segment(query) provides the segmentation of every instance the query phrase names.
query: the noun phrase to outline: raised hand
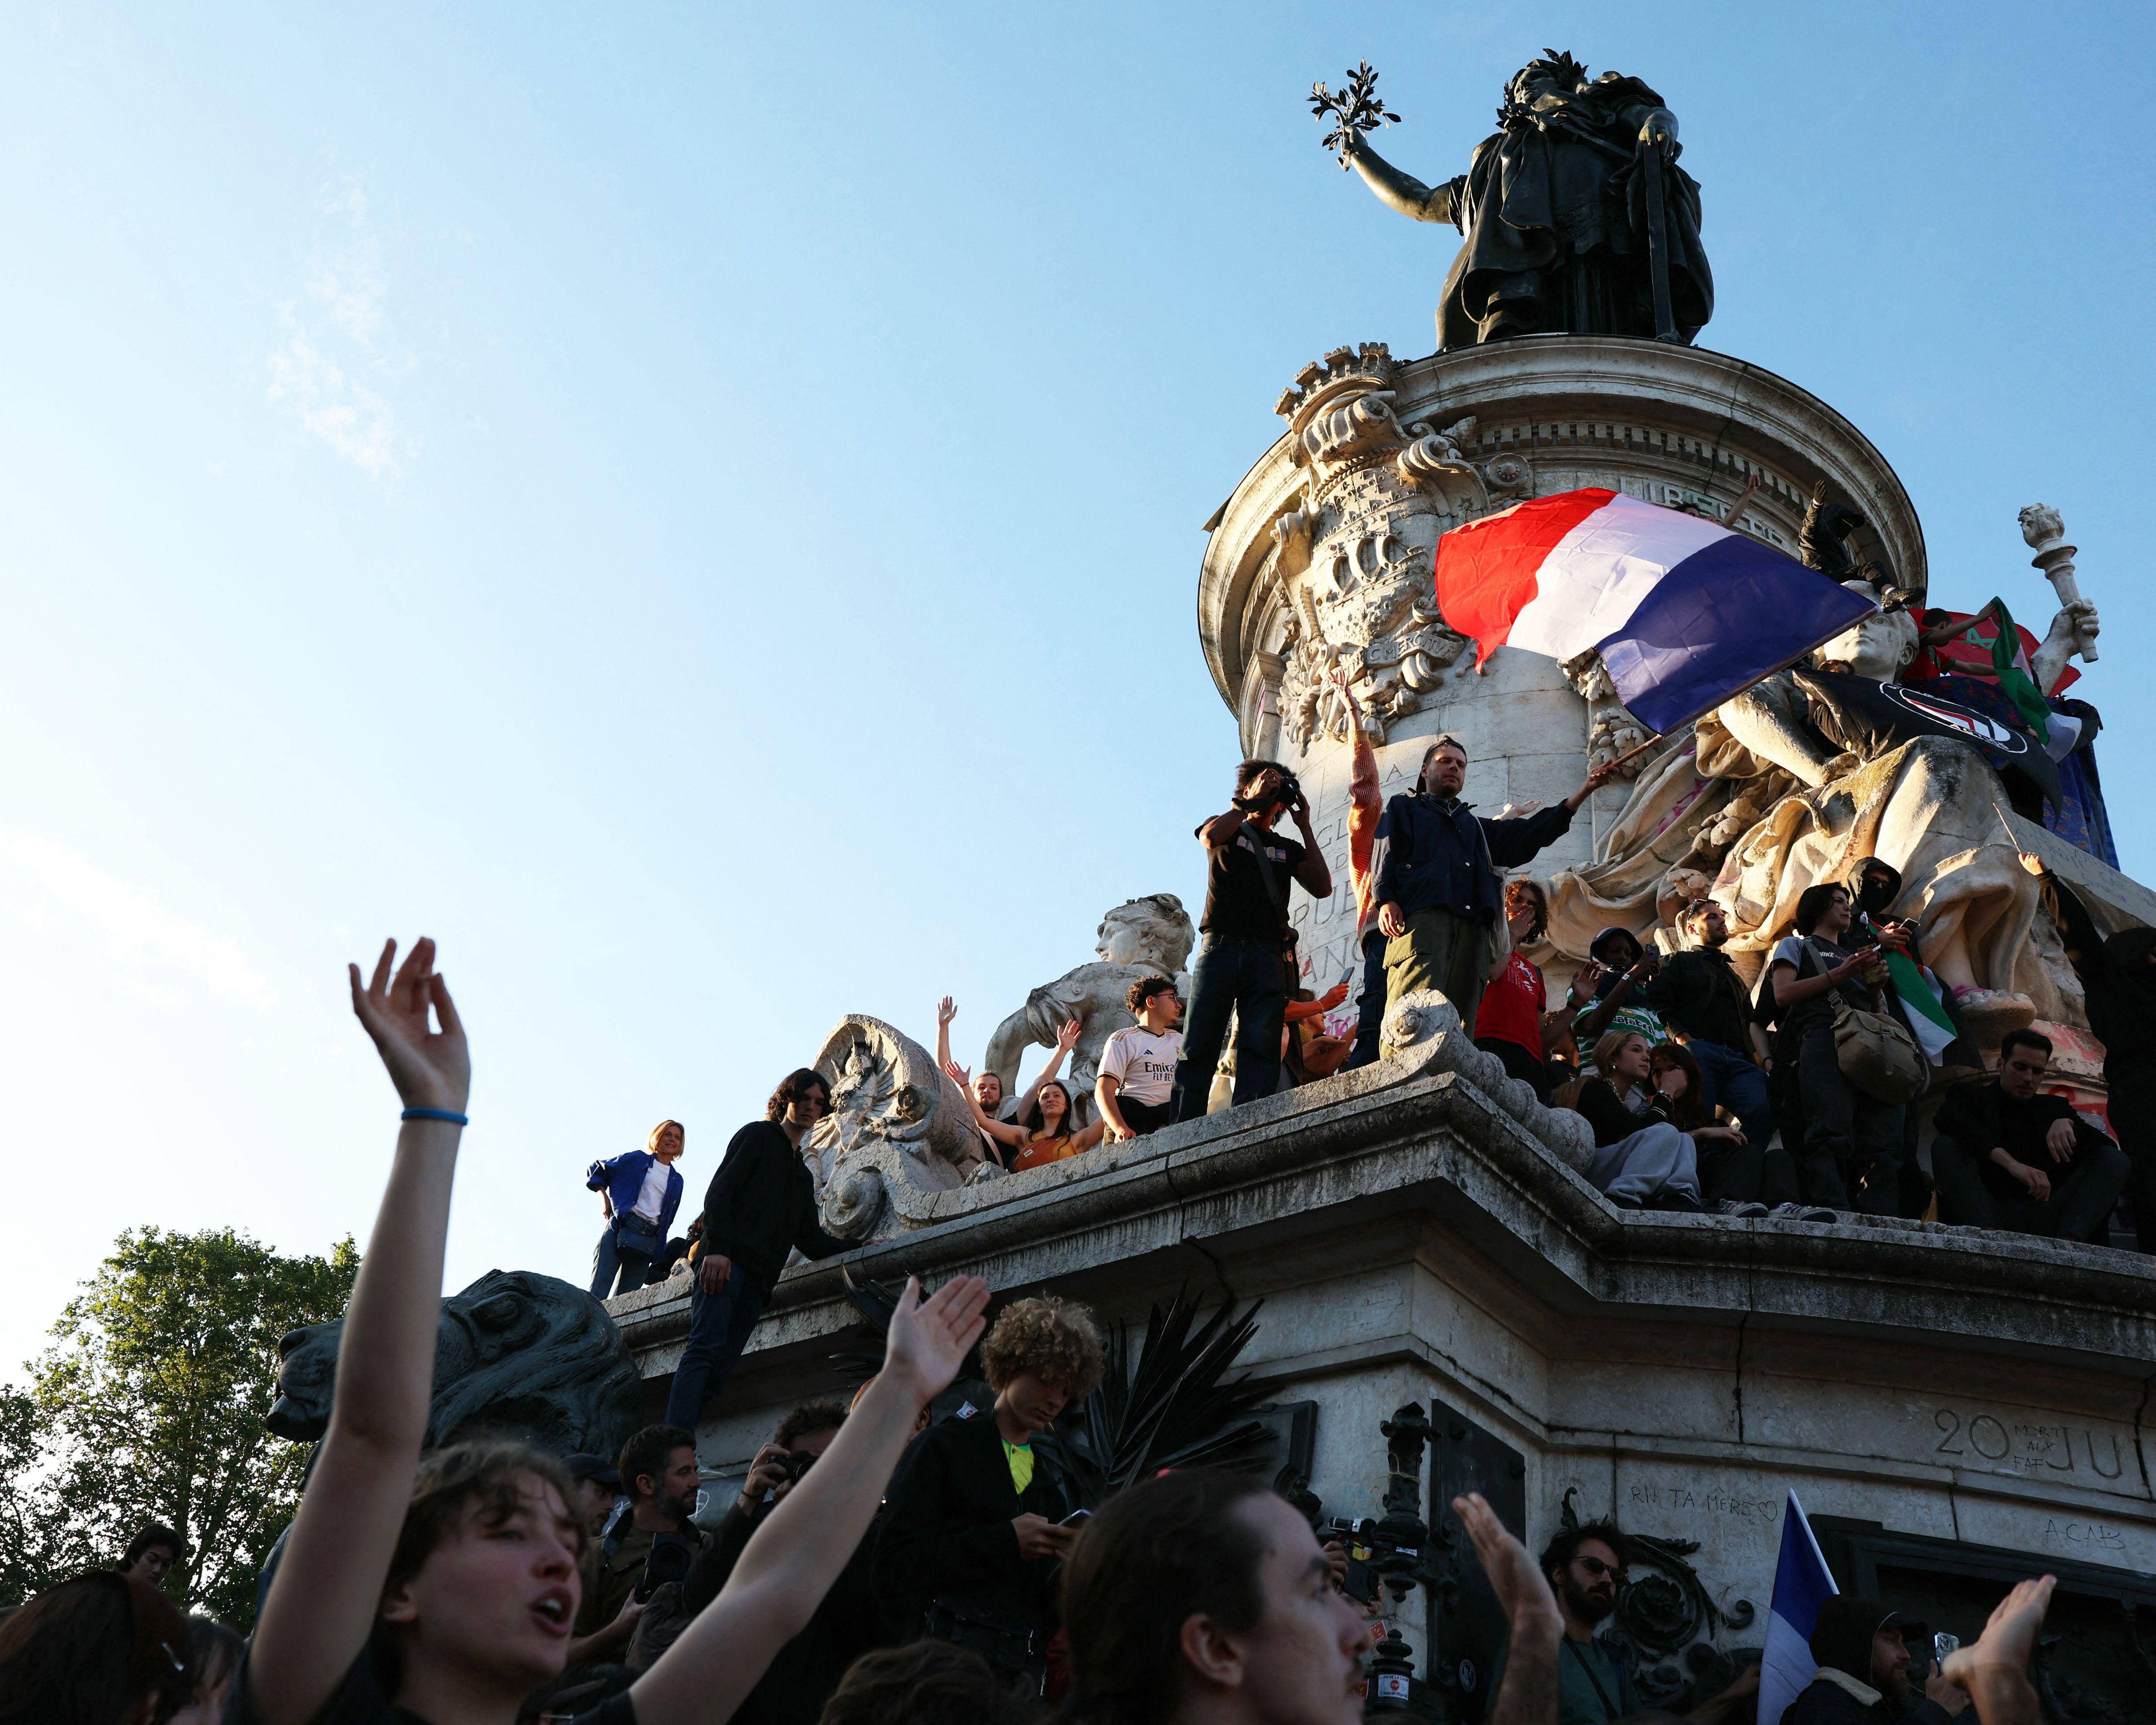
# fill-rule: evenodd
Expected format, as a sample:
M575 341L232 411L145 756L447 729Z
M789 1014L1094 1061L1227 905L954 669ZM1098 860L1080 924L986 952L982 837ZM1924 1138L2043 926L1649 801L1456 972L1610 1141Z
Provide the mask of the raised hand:
M921 1296L918 1278L910 1277L890 1320L883 1373L893 1375L924 1404L950 1384L985 1327L984 1312L989 1293L988 1283L978 1276L952 1277L924 1301Z
M1065 1022L1058 1033L1056 1049L1059 1053L1067 1055L1075 1047L1082 1034L1082 1025L1079 1019L1074 1017Z
M970 1091L972 1078L970 1069L962 1066L952 1058L946 1061L944 1069L947 1074L957 1082L962 1090Z
M2038 1717L2036 1698L2025 1675L2035 1640L2056 1585L2056 1576L2048 1575L2018 1583L1994 1609L1976 1644L1956 1649L1943 1662L1943 1676L1976 1697L1979 1718L1989 1725L2035 1725Z
M788 1481L787 1451L776 1443L767 1443L759 1449L740 1491L739 1505L745 1512L752 1512L762 1504L765 1493L773 1491Z
M1520 1541L1509 1532L1479 1492L1453 1499L1451 1507L1472 1542L1498 1601L1516 1632L1523 1623L1561 1631L1562 1622L1550 1585Z
M434 970L435 942L423 936L392 977L397 942L387 940L369 982L363 988L357 964L347 966L354 1010L375 1045L405 1106L464 1112L468 1098L470 1071L466 1036L443 978ZM429 1008L442 1028L429 1029Z
M947 995L940 1000L937 1010L937 1019L939 1029L947 1029L955 1017L957 1010L953 998Z

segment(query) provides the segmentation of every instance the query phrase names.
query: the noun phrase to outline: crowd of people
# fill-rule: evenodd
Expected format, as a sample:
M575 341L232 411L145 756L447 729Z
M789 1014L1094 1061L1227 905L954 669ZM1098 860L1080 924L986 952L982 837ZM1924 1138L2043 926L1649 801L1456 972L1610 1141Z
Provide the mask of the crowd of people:
M937 1061L960 1086L983 1168L1019 1173L1377 1060L1386 1008L1416 990L1441 991L1458 1009L1466 1034L1545 1103L1579 1112L1595 1138L1588 1179L1616 1206L1815 1221L1896 1215L2103 1243L2123 1194L2143 1251L2156 1245L2156 932L2070 929L2069 947L2107 1053L2110 1132L2050 1081L2052 1042L2032 1028L2006 1034L1994 1070L1964 1031L1952 995L1922 964L1921 926L1889 914L1902 891L1898 871L1874 857L1799 896L1793 925L1749 986L1729 957L1727 912L1710 896L1685 904L1651 949L1630 928L1603 929L1558 1005L1526 952L1545 932L1549 906L1539 882L1507 872L1556 840L1611 768L1602 763L1558 807L1491 818L1461 799L1469 757L1450 735L1429 745L1414 790L1383 800L1373 748L1358 725L1347 827L1364 982L1352 1036L1326 1024L1348 996L1346 978L1320 996L1304 985L1289 904L1293 887L1321 899L1335 891L1300 783L1280 762L1253 759L1237 767L1230 808L1197 825L1209 879L1188 1004L1167 976L1140 977L1125 999L1133 1021L1107 1036L1091 1096L1075 1096L1060 1074L1081 1031L1070 1021L1028 1089L1010 1099L997 1071L973 1073L951 1054L952 999L938 1005ZM606 1212L591 1289L603 1297L699 1260L691 1363L672 1414L685 1424L704 1377L722 1378L792 1247L813 1259L840 1249L814 1222L814 1181L792 1152L830 1103L824 1081L804 1069L787 1080L770 1120L737 1133L685 1238L669 1236L680 1201L681 1125L662 1121L644 1149L591 1165L587 1178ZM769 1199L770 1232L753 1243L699 1240L715 1214L738 1230L742 1204ZM1928 1172L1923 1165L1919 1098L1939 1097ZM1953 1027L1925 1045L1909 1028L1927 1013ZM1232 1092L1219 1071L1232 1026Z
M1204 1468L1162 1472L1083 1512L1034 1451L1034 1438L1101 1381L1104 1351L1091 1314L1050 1297L1019 1299L988 1327L986 1282L959 1276L928 1295L910 1280L890 1319L880 1367L845 1403L819 1398L787 1415L713 1532L696 1527L696 1395L608 1456L558 1457L512 1441L425 1448L445 1238L471 1070L466 1034L425 939L398 967L389 943L368 978L352 967L352 1000L403 1104L388 1181L346 1316L329 1423L249 1638L178 1611L158 1585L187 1556L171 1527L146 1526L114 1568L66 1579L0 1620L0 1725L509 1725L548 1720L584 1725L1006 1725L1060 1718L1078 1725L1343 1725L1363 1716L1381 1625L1343 1550L1257 1478ZM1594 1631L1625 1583L1625 1536L1607 1525L1567 1531L1535 1562L1477 1494L1453 1500L1507 1622L1489 1725L1602 1725L1646 1717ZM729 1150L730 1191L754 1197L761 1221L710 1209L697 1286L705 1380L722 1375L787 1249L830 1250L800 1191L798 1142L829 1101L815 1073L796 1072ZM1786 1725L1840 1725L1909 1695L1912 1656L1883 1606L1848 1599L1820 1615L1817 1678L1785 1715ZM2053 1583L2048 1577L2015 1587L1979 1640L1925 1679L1926 1706L1948 1714L1972 1703L1979 1725L2034 1725L2030 1662ZM670 1122L605 1183L616 1212L657 1218L679 1203L680 1128ZM978 1340L988 1393L931 1414ZM1756 1689L1756 1671L1694 1711L1702 1725L1738 1715ZM1158 1070L1158 1059L1133 1053L1123 1075Z

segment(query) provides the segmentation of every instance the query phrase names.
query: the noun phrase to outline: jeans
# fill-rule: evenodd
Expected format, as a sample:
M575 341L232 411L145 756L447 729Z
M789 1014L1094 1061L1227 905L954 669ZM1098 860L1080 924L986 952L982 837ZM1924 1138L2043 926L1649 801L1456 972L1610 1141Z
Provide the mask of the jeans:
M1763 1142L1772 1130L1766 1072L1741 1054L1717 1044L1694 1039L1685 1045L1699 1064L1707 1086L1706 1104L1708 1107L1726 1106L1742 1122L1748 1137Z
M1903 1142L1902 1105L1881 1103L1856 1090L1841 1073L1831 1026L1820 1023L1804 1032L1798 1058L1798 1080L1804 1124L1797 1168L1804 1203L1878 1215L1897 1215L1900 1209L1900 1173Z
M1231 1012L1236 1016L1236 1069L1232 1099L1234 1106L1275 1093L1279 1075L1286 993L1281 942L1270 937L1206 934L1194 963L1193 999L1186 1020L1183 1048L1175 1074L1174 1117L1178 1122L1202 1117L1207 1111L1210 1087Z
M1381 1027L1386 1005L1385 941L1373 927L1365 939L1363 985L1356 1036L1345 1070L1352 1070L1374 1063L1379 1057Z
M1680 1195L1697 1203L1700 1194L1693 1141L1687 1135L1666 1122L1655 1122L1613 1144L1595 1149L1586 1177L1590 1183L1614 1199L1636 1207L1664 1194Z
M619 1244L619 1219L608 1223L595 1250L593 1276L589 1291L595 1298L605 1299L613 1293L624 1293L645 1285L651 1262L650 1256L642 1252L624 1249Z
M691 1295L689 1340L675 1370L669 1395L665 1423L694 1433L707 1394L721 1394L768 1300L769 1291L748 1278L737 1265L725 1285L715 1294L706 1294L701 1285L700 1264Z
M2047 1160L2037 1165L2054 1178L2049 1199L1999 1199L1980 1177L1978 1158L1947 1137L1935 1137L1932 1146L1933 1168L1944 1220L2073 1240L2103 1240L2109 1217L2128 1182L2130 1163L2126 1153L2114 1144L2105 1143L2092 1155L2082 1153L2062 1180L2056 1165Z

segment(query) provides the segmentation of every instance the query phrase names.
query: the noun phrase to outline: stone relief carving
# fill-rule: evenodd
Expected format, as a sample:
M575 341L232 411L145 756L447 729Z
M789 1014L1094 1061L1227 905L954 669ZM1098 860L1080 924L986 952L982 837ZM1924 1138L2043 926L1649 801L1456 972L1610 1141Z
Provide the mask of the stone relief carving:
M1569 1110L1555 1110L1544 1106L1527 1084L1507 1076L1500 1060L1476 1046L1463 1032L1456 1008L1442 993L1418 989L1389 1005L1381 1026L1380 1055L1385 1058L1411 1051L1427 1058L1424 1070L1453 1072L1471 1083L1520 1127L1575 1171L1584 1173L1591 1163L1594 1147L1594 1133L1584 1117Z
M1445 529L1489 511L1493 495L1527 484L1527 464L1513 454L1480 465L1466 450L1477 420L1468 414L1440 429L1424 422L1400 424L1389 384L1396 367L1383 344L1366 343L1305 367L1276 408L1290 419L1294 459L1309 475L1297 504L1273 524L1272 572L1284 598L1281 708L1285 733L1300 751L1319 737L1348 738L1348 707L1332 680L1345 677L1378 742L1390 725L1420 709L1467 647L1466 638L1446 628L1435 604L1430 559Z
M1081 1123L1091 1122L1099 1060L1109 1034L1136 1021L1124 1003L1130 985L1144 976L1164 976L1174 979L1183 999L1188 999L1188 963L1197 933L1178 897L1162 892L1127 901L1106 911L1096 932L1096 963L1079 966L1055 981L1030 990L1025 1006L1003 1020L988 1040L983 1065L1000 1076L1007 1095L1014 1095L1020 1059L1028 1045L1054 1047L1064 1023L1076 1017L1082 1029L1064 1076Z
M832 1111L811 1132L806 1146L816 1154L822 1175L820 1205L824 1228L842 1238L863 1240L876 1231L888 1209L917 1195L953 1189L971 1178L998 1172L985 1160L964 1098L927 1050L884 1021L863 1014L847 1014L831 1032L812 1065L831 1085Z
M1591 649L1561 663L1559 669L1575 691L1588 703L1588 753L1589 768L1624 757L1646 742L1649 733L1645 726L1623 704L1598 651ZM1646 762L1640 757L1625 760L1618 770L1620 777L1635 780Z

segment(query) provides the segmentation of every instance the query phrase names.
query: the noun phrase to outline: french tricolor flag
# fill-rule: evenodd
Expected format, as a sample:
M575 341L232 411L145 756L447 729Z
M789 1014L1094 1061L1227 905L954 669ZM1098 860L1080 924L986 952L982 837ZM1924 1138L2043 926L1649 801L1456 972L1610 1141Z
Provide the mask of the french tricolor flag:
M1674 731L1875 612L1874 603L1774 548L1713 521L1598 487L1528 501L1442 535L1435 560L1436 598L1448 627L1477 641L1478 666L1501 644L1564 660L1598 649L1625 706L1657 733Z

